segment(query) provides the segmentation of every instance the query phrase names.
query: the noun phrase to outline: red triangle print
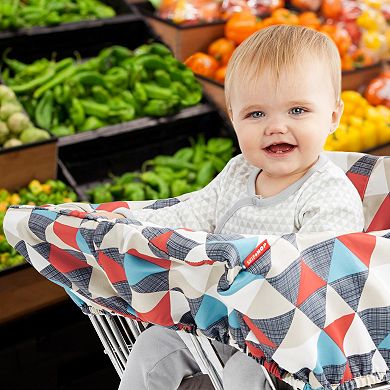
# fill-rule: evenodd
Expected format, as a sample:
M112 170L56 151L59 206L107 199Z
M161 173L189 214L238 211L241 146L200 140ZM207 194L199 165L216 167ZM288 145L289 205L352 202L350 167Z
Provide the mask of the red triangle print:
M168 253L167 244L167 243L169 239L173 233L173 231L168 231L168 232L161 234L150 240L151 243L159 249L165 253Z
M324 280L320 278L317 274L302 261L301 262L301 268L300 283L297 300L296 305L298 306L302 304L306 299L316 291L327 284Z
M111 212L118 208L123 207L128 209L129 207L128 203L127 203L123 201L116 201L114 202L104 203L99 205L96 209L97 210L102 210L106 211Z
M346 174L347 176L351 181L357 190L362 200L363 200L367 185L369 180L369 176L357 174L355 173L347 172Z
M245 322L254 334L261 344L274 348L278 347L261 331L261 330L253 324L249 317L243 315L243 318Z
M370 224L366 232L384 230L390 229L390 195L387 195L378 210Z
M128 254L141 258L157 265L165 269L170 269L170 267L172 263L170 260L157 258L143 254L134 249L131 249L127 251Z
M352 233L347 235L339 236L338 239L369 268L371 257L376 244L376 237L368 234L360 233Z
M341 383L343 383L352 379L353 379L353 376L349 365L347 361L345 371L343 375L343 377L340 382Z
M98 261L99 263L103 268L109 279L112 283L114 283L126 280L126 276L125 271L122 267L121 265L116 262L111 258L101 252L99 252Z
M247 346L249 351L253 356L257 358L261 358L265 357L265 355L263 351L257 347L251 342L247 341L245 341L245 343Z
M78 230L78 228L66 225L64 225L56 221L53 224L53 230L57 237L58 237L66 244L79 251L80 249L78 246L77 242L76 237Z
M344 339L347 332L350 327L356 313L352 313L339 318L327 326L324 330L332 339L338 346L340 350L344 352L343 345Z
M85 262L75 257L68 253L64 250L59 248L52 244L50 247L50 251L49 255L48 260L56 269L62 273L65 273L84 268L90 268L91 266Z
M143 313L137 312L137 314L141 320L163 326L171 326L175 325L171 315L170 294L168 291L165 295L151 311Z

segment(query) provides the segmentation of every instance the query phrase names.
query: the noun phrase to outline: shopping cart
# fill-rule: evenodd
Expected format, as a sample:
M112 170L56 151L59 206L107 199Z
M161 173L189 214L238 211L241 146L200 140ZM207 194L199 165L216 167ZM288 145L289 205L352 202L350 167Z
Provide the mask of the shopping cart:
M123 245L123 239L129 240L129 225L121 223L101 223L93 214L94 206L83 204L67 204L62 206L32 207L24 206L13 208L7 214L4 226L8 241L44 276L63 286L89 317L104 347L119 375L123 373L127 358L137 337L145 328L145 318L139 317L140 322L127 317L138 317L136 313L117 296L109 295L120 290L122 297L131 292L118 276L123 270L115 264L115 270L101 267L96 260L96 253L91 254L98 246L103 247L108 236L120 238L116 247ZM357 188L362 199L365 215L365 233L337 237L350 252L362 251L367 265L373 255L385 265L377 275L385 291L388 285L383 278L389 276L390 226L390 158L351 153L328 153L329 158L342 168ZM371 334L366 328L367 340L359 340L358 345L372 347L372 356L368 349L364 355L363 348L346 363L353 368L344 372L340 389L349 390L373 385L389 389L390 371L385 359L390 360L390 301L379 313L375 302L372 310L368 307L368 316L364 317ZM203 334L209 335L209 329L189 333L178 331L194 356L202 371L209 375L215 389L222 389L221 380L222 365L208 338ZM311 388L323 387L319 381L328 378L310 376L309 370L300 372L300 376L278 371L277 363L258 358L274 373L283 373L283 380L294 387L302 388L306 385L302 377L311 381ZM234 338L249 339L251 354L261 356L261 346L249 331L243 334L243 329L234 328ZM272 247L281 243L278 253L289 245L287 238L282 243L279 239L269 243ZM87 277L82 271L93 267L95 284L91 285L90 273ZM125 204L104 204L104 210L112 211ZM87 259L82 263L77 260L75 248ZM370 358L374 357L374 370L369 370ZM363 370L361 376L355 375L360 363ZM47 254L54 244L56 256ZM387 302L390 291L379 298ZM169 207L169 201L164 201L157 204ZM326 245L330 236L324 236L328 240L315 242ZM348 290L346 300L350 299L353 291ZM336 388L339 384L328 384L329 388ZM352 333L361 336L359 332L357 327ZM147 204L131 204L141 208ZM139 233L132 231L132 237ZM247 318L249 325L254 322ZM284 360L282 364L288 364L288 360ZM272 389L274 383L269 379ZM310 244L315 241L311 236ZM359 360L359 355L366 356ZM71 267L72 262L78 266Z

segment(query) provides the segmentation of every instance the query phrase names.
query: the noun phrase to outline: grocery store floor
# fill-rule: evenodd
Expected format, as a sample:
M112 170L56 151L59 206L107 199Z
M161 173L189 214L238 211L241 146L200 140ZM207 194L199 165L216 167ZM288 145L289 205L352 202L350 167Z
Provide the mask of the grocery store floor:
M119 379L108 357L104 353L98 337L88 319L70 300L62 303L18 320L0 326L0 388L6 390L86 390L90 389L99 390L113 390L119 387Z

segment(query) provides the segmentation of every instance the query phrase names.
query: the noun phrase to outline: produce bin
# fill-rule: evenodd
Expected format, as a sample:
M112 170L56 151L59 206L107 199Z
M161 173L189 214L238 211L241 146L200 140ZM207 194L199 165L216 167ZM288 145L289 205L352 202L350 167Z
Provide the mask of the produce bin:
M196 140L197 136L202 133L206 138L223 136L232 138L237 146L234 131L213 107L209 105L202 105L184 113L180 113L172 120L163 118L152 123L146 123L135 131L119 132L114 136L107 137L104 141L100 137L75 144L62 146L59 150L59 158L68 175L76 184L77 193L85 200L89 200L85 192L90 188L108 180L110 174L119 175L129 171L140 170L143 162L161 154L173 154L179 149L186 146L190 146L190 138ZM235 146L237 153L239 147Z
M130 21L91 28L87 30L82 30L62 31L55 35L52 34L32 36L25 40L21 40L18 45L13 46L12 51L8 57L29 63L41 58L51 58L53 52L57 53L56 61L69 57L74 57L75 53L85 59L97 56L102 49L116 45L124 46L130 49L134 49L146 43L158 41L156 37L151 31L146 23L138 16L132 15ZM86 132L73 135L66 141L67 136L61 138L61 143L77 142L92 136ZM104 133L117 129L117 123L114 126L106 125ZM131 121L120 123L130 128L135 127ZM51 129L42 125L40 126L49 129ZM192 73L189 74L193 77Z
M205 51L210 43L223 35L225 22L219 21L208 23L201 23L194 25L178 25L169 20L159 17L155 15L153 6L148 2L143 3L136 3L131 5L135 12L140 12L153 29L172 50L176 58L183 61L192 54L197 51Z
M43 181L56 177L57 173L57 147L56 138L52 137L51 139L33 144L28 144L8 149L0 148L0 188L5 188L11 191L15 190L28 184L31 180L36 179Z
M108 18L104 18L91 20L82 20L80 21L50 26L40 26L23 28L16 30L0 30L0 41L1 47L8 45L15 39L18 40L33 35L57 34L59 32L74 30L87 29L108 24L114 24L128 20L131 20L132 15L132 10L125 0L99 0L103 3L113 8L116 12L116 16Z

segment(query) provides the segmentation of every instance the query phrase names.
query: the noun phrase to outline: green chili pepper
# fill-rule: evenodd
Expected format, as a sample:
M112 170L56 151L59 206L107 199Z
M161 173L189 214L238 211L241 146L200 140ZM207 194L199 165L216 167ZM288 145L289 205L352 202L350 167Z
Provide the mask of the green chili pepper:
M150 83L142 83L142 85L145 91L148 98L150 99L171 100L173 97L173 93L171 89L160 87L158 85Z
M115 46L111 46L112 51L112 55L120 62L132 56L133 56L133 52L129 49L123 46L117 45L113 45Z
M207 158L212 162L213 166L217 172L221 172L224 168L226 164L226 161L225 161L219 157L214 155L208 155Z
M79 127L79 129L81 132L93 130L106 126L106 123L102 121L98 118L93 116L88 116L90 117L87 117L83 124Z
M70 135L75 134L75 131L74 126L70 125L72 126L58 125L60 126L55 126L50 129L50 132L56 136L57 137L69 136Z
M108 191L104 189L97 189L92 193L93 202L99 204L104 203L111 202L114 200L112 194Z
M31 80L30 81L23 84L12 86L13 91L16 93L22 93L30 91L36 88L46 84L48 82L52 79L55 73L55 66L51 66L47 68L46 72L42 75ZM34 95L34 98L38 98L42 95L40 93L38 97Z
M85 119L85 112L83 106L78 98L74 97L71 101L71 105L69 109L69 111L70 117L74 125L77 127L81 126L84 123Z
M145 90L143 86L140 82L135 82L133 94L134 98L141 104L147 103L148 97Z
M159 69L168 70L167 65L165 61L157 55L155 54L147 54L136 57L134 61L136 65L137 64L143 66L145 69L150 70L154 70Z
M227 138L212 138L208 140L206 147L207 151L212 154L222 154L228 151L233 148L233 142L231 139Z
M147 102L147 104L143 107L143 111L144 115L151 116L165 116L172 113L172 107L170 102L166 100L154 99L152 99Z
M98 85L104 87L106 83L104 78L99 72L90 70L89 71L85 71L78 73L71 78L71 81L85 85L93 86Z
M159 199L159 193L150 186L149 185L145 185L145 198L149 200L155 199Z
M153 187L157 188L159 198L167 198L170 196L170 192L168 184L160 177L155 173L150 171L148 171L141 174L140 177L142 181L152 186Z
M46 91L56 86L56 85L61 83L69 78L76 72L77 68L77 67L70 65L58 72L51 80L46 83L42 85L37 89L35 91L33 95L34 98L38 98Z
M153 43L149 45L150 49L150 52L156 54L160 56L172 55L172 53L169 48L164 45L164 44L156 42Z
M124 185L133 182L135 178L139 177L139 174L137 173L129 172L120 176L119 178L115 178L114 181L115 183L119 185Z
M54 99L52 91L48 90L44 94L38 103L36 107L35 114L35 120L37 125L45 129L50 129L52 121L53 109L53 101Z
M129 183L124 186L124 198L132 201L140 201L145 200L145 191L144 186L143 184L138 182L139 183Z
M109 115L110 111L108 106L91 100L80 99L80 102L86 114L97 117L102 119L106 119Z
M170 87L171 83L171 80L169 75L167 71L160 69L158 69L154 71L154 77L156 82L158 86L168 88L166 87Z
M194 149L190 147L185 147L187 148L182 148L177 151L174 155L174 157L180 160L190 162L194 155Z
M200 186L204 186L208 184L213 178L214 177L216 172L212 162L210 161L205 161L200 167L200 168L197 175L196 183Z
M14 59L10 59L7 57L9 53L12 49L11 48L7 48L4 52L2 58L3 62L7 64L9 68L10 68L16 73L17 73L21 72L27 68L27 64L24 64L24 63Z
M108 92L103 86L99 85L93 85L91 91L93 96L95 100L99 103L107 103L109 102L111 98L109 93Z
M196 166L194 164L177 159L172 156L168 156L160 155L161 156L157 156L152 160L150 162L151 164L156 166L159 165L169 167L176 170L187 169L195 171L196 170Z
M171 195L172 197L176 197L186 193L189 192L190 192L190 187L186 180L181 179L177 179L173 181L171 185Z

